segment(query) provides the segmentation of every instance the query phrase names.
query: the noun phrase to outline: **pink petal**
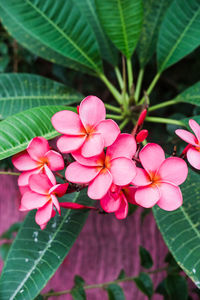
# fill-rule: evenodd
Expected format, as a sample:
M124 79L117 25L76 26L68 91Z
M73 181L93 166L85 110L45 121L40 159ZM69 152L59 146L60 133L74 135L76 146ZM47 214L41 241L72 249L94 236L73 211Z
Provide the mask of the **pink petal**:
M107 147L112 145L120 133L120 130L118 125L117 124L117 123L110 119L106 120L104 120L99 123L95 129L95 132L99 133L102 135L104 142L104 146Z
M94 133L92 134L90 134L86 139L81 149L81 153L84 157L88 158L90 157L99 155L103 151L104 145L104 141L101 135L102 134Z
M28 185L24 185L26 186L19 186L19 189L22 196L28 191L31 191Z
M56 208L60 216L61 214L61 212L59 203L56 196L52 194L51 197L52 200L54 205Z
M135 193L135 199L136 203L143 207L148 208L152 207L157 203L160 198L160 194L159 190L155 184L154 186L150 186L142 187L138 188L136 192Z
M103 120L105 119L106 113L105 107L103 102L98 98L95 96L88 96L82 100L81 105L80 103L79 114L80 118L87 132L88 132L97 125Z
M133 136L129 134L120 134L117 138L115 142L109 147L108 147L106 156L110 157L110 159L112 159L120 157L124 157L132 159L136 151L136 146L137 148L136 142Z
M188 168L187 165L183 159L176 157L169 157L163 162L158 171L156 175L157 177L157 175L160 177L160 181L162 181L171 183L175 185L179 185L181 184L186 180L188 172Z
M89 184L88 191L88 196L92 199L100 199L104 197L108 191L112 183L112 176L110 172L105 170L100 171L102 172Z
M47 176L50 181L52 185L56 185L56 180L54 175L47 165L46 164L44 165L43 174L45 174Z
M198 141L200 142L200 126L195 120L191 119L189 121L189 125L191 129L192 129L196 136Z
M136 175L136 167L134 162L128 158L122 157L123 158L119 158L113 159L110 163L110 168L109 168L113 178L113 183L121 186L129 184L134 178Z
M31 191L27 191L23 196L21 200L20 210L22 211L26 210L30 210L34 209L39 208L45 205L45 203L49 200L49 196L43 195L41 195L37 193Z
M58 113L54 114L51 120L52 123L55 129L59 132L63 134L70 135L80 135L85 134L85 131L81 121L79 115L71 111L65 110L64 111L56 112Z
M38 225L43 225L48 222L51 218L52 217L53 203L52 201L48 201L43 207L39 208L35 216L35 220Z
M39 165L37 161L33 160L27 152L28 151L24 151L20 153L13 156L12 161L13 164L18 170L23 171L31 170L37 168L38 168Z
M48 177L44 174L38 174L34 175L31 175L29 179L29 183L30 189L34 192L44 195L48 195L49 193L49 191L52 186L52 184Z
M181 129L177 129L175 132L181 139L190 144L195 146L195 144L196 146L198 142L196 137L190 132L186 130Z
M95 167L90 167L84 166L78 163L78 162L74 162L70 164L66 169L65 175L67 180L71 182L76 183L83 184L88 183L92 180L98 175L101 170L101 168Z
M29 184L29 177L34 174L38 174L42 172L42 169L40 168L38 168L30 171L26 171L20 174L20 176L18 178L18 185L21 186L25 186Z
M51 169L49 170L55 171L64 169L64 162L63 158L61 154L55 151L51 150L46 153L45 158L47 158L48 162L48 167Z
M100 199L100 203L102 208L103 208L103 210L109 213L116 212L114 211L118 210L121 202L121 196L119 193L117 199L116 197L112 197L112 193L109 191L104 197Z
M140 151L139 156L141 163L146 171L148 172L152 179L152 177L165 159L165 154L162 148L162 147L157 144L151 143L149 143Z
M161 195L161 196L157 204L159 207L165 210L170 211L174 210L178 208L182 205L182 194L180 188L170 184L164 183L162 183L159 187L159 188Z
M56 196L61 197L66 193L67 189L69 184L67 183L63 183L65 184L58 184L52 187L49 191L50 194L56 194Z
M117 219L123 219L127 217L128 211L128 203L124 195L121 197L121 201L119 209L115 212L115 215Z
M145 170L141 168L137 168L136 171L136 175L134 179L133 179L131 183L137 186L145 186L150 184L151 182L150 176L149 175Z
M45 138L41 137L34 137L30 142L27 148L27 151L31 158L34 160L38 161L45 156L46 152L50 151L49 150L49 146L48 142Z
M86 136L82 135L73 136L65 135L59 138L57 142L57 146L60 152L65 153L70 153L70 152L78 150L83 144L86 138Z
M189 151L188 149L186 156L187 155L188 162L195 168L199 170L200 168L200 152L194 148L192 146L190 149L189 147Z
M96 210L96 209L95 207L87 206L81 204L70 202L61 202L60 205L61 207L71 209L92 209Z
M78 162L83 165L88 166L98 166L102 167L104 165L105 159L105 155L103 151L100 155L99 153L99 155L88 158L83 157L80 152L81 151L76 151L72 153L73 158Z
M137 188L130 186L126 186L128 187L123 187L123 192L128 202L135 205L137 204L135 200L135 193L137 190Z

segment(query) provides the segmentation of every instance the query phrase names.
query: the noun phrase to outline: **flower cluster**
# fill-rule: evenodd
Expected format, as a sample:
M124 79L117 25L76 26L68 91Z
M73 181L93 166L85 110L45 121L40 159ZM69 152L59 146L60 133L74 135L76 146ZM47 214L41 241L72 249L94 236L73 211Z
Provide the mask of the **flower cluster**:
M148 130L141 130L147 111L145 110L141 113L136 126L131 134L121 133L119 127L113 120L105 119L106 115L105 107L102 101L94 96L89 96L82 100L77 113L66 110L58 112L52 117L52 123L55 129L63 135L56 141L60 153L50 149L47 141L41 137L34 138L28 146L27 150L13 157L13 163L16 168L24 172L20 175L18 183L22 194L20 210L38 209L36 215L36 221L43 230L48 222L55 214L55 208L60 214L60 207L80 209L89 207L83 205L65 202L60 204L56 197L62 197L67 191L68 185L82 185L88 188L88 195L91 199L100 200L101 207L108 213L115 213L116 218L122 219L127 217L129 203L146 207L151 207L156 204L164 210L174 210L182 205L182 196L179 185L183 183L187 176L187 166L183 159L176 157L165 158L164 150L157 144L149 143L141 149L141 144L148 135ZM66 182L62 184L57 184L53 172L64 169L64 161L61 153L70 154L74 161L67 165L65 172ZM193 139L193 146L197 147L197 141Z

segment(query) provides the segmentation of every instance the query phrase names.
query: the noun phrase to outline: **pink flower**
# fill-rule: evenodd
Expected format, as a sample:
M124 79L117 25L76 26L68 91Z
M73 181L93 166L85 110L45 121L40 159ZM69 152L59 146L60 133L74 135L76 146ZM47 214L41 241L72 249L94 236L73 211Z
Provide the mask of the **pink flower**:
M31 140L26 150L16 155L12 158L12 162L17 169L24 172L19 176L18 180L18 184L22 193L22 194L26 191L30 175L34 174L43 173L47 174L49 177L52 174L50 170L55 171L64 169L64 162L61 154L50 149L48 142L45 138L41 137L36 137Z
M113 213L114 212L117 219L123 219L127 217L128 211L128 202L134 204L136 204L134 199L135 191L136 191L135 187L127 186L121 187L113 185L112 185L110 189L106 195L100 200L101 208L102 206L103 210L109 213Z
M60 206L56 196L61 197L67 192L68 183L62 184L56 184L56 179L52 173L51 180L46 174L35 174L30 176L29 181L29 190L22 196L20 208L21 211L28 211L34 209L38 209L35 218L37 224L43 229L45 228L47 224L51 217L55 216L55 210L52 208L55 207L60 215Z
M58 112L52 117L52 124L56 130L64 135L58 139L57 146L60 151L64 153L68 153L73 152L80 149L81 154L85 157L90 157L98 155L102 152L104 147L110 146L116 139L120 132L118 125L112 120L105 120L106 113L104 103L98 98L94 96L88 96L82 101L78 110L79 111L79 115L71 111L66 110Z
M195 134L194 136L191 132L182 129L178 129L175 131L178 136L185 141L191 145L190 147L187 147L186 155L189 162L194 168L199 169L200 169L200 128L199 124L195 121L191 119L189 121L189 125Z
M165 160L165 155L163 149L159 145L152 143L148 144L140 151L139 156L140 161L144 169L141 168L137 168L137 176L133 179L132 184L136 185L137 189L135 193L135 199L136 203L144 207L148 208L153 206L156 204L161 208L165 210L171 211L176 209L182 205L182 195L179 187L177 186L184 182L187 176L188 171L186 162L180 158L174 157L170 157Z
M134 137L128 134L120 134L115 142L109 147L107 149L106 156L103 151L100 155L94 157L88 158L84 158L79 152L73 153L73 156L77 161L72 163L67 167L65 175L68 180L74 183L83 184L89 184L88 191L88 196L93 199L100 199L105 196L109 189L112 183L122 186L129 184L132 181L136 174L136 168L135 163L131 160L136 151L136 143Z

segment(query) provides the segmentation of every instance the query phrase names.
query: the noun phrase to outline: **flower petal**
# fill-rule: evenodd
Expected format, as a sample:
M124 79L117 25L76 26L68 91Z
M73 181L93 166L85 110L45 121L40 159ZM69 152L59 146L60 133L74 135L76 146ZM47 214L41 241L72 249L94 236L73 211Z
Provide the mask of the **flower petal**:
M61 212L59 203L56 196L52 194L51 197L52 200L54 205L57 210L60 216L61 214Z
M116 140L107 150L106 156L110 157L110 159L112 159L120 157L124 157L132 159L136 151L137 146L136 143L136 142L133 136L129 134L119 134Z
M128 211L128 203L124 195L122 195L119 209L116 212L115 210L115 215L117 219L125 219L127 217Z
M188 172L188 168L187 165L183 159L176 157L169 157L162 163L157 173L159 176L161 181L162 181L174 184L175 185L179 185L183 183L186 180Z
M26 171L20 174L18 178L18 184L21 188L21 186L25 186L29 184L29 177L34 174L38 174L42 172L41 167L40 169L38 168L36 169L34 169L30 171Z
M133 179L131 183L137 186L145 186L150 184L151 182L150 176L149 175L144 169L140 168L137 167L136 170L136 175L134 179Z
M112 145L120 133L120 131L119 127L116 122L110 119L106 120L104 120L99 123L95 128L95 132L99 133L102 135L104 142L104 147L107 147Z
M104 165L105 159L105 155L103 151L100 155L99 155L88 158L83 157L80 152L79 150L74 152L73 151L72 155L75 160L81 164L87 166L98 166L102 167Z
M101 168L95 167L90 167L84 166L78 163L78 162L74 162L70 164L66 169L65 175L67 180L74 183L84 184L88 183L92 180L98 175L101 170Z
M151 177L155 175L155 173L165 159L165 154L162 148L162 147L157 144L153 143L149 143L140 151L139 156L141 163L146 171L148 172Z
M135 193L137 190L137 188L130 186L126 186L128 187L123 187L123 192L128 202L132 204L137 205L136 201L135 200Z
M48 201L43 207L39 208L35 216L35 220L38 225L43 225L48 222L51 218L52 217L53 203L52 201Z
M22 196L28 191L31 191L28 185L24 185L26 186L19 186L19 189Z
M135 199L136 203L143 207L148 208L152 207L157 203L160 198L160 194L159 190L156 185L152 186L140 187L136 190L135 195Z
M47 176L50 181L52 185L56 185L56 180L54 175L47 165L46 164L44 165L43 174L45 174Z
M112 183L112 177L111 173L107 170L106 172L105 169L100 172L100 174L89 184L88 191L88 196L92 199L96 199L94 200L100 199L104 197L108 191Z
M87 206L80 204L72 202L63 202L59 203L61 207L71 209L90 209L97 210L97 209L96 207L88 206Z
M117 199L116 197L112 197L112 193L109 191L104 197L100 199L100 203L102 208L103 208L103 210L109 213L116 212L114 211L118 210L121 202L121 197L119 193Z
M51 120L52 124L57 131L63 134L70 135L80 135L85 134L85 131L81 121L79 115L74 112L66 110L58 112L55 114L54 114Z
M51 150L47 152L45 156L48 160L48 167L53 171L61 170L64 169L64 162L63 158L61 154L55 151Z
M52 186L52 184L49 178L44 174L34 174L36 175L31 175L29 179L29 183L30 189L34 192L39 193L37 194L48 195L49 193L49 191Z
M81 135L73 136L67 135L63 135L65 136L61 136L57 141L57 146L60 152L65 153L70 153L70 152L78 150L83 144L86 138L86 136Z
M186 155L187 155L188 162L195 168L199 170L200 170L200 152L194 148L192 147L190 148L189 148Z
M56 194L56 196L61 197L66 193L67 189L69 184L67 183L63 183L65 184L58 184L52 187L49 191L50 194Z
M45 138L41 137L34 137L30 142L27 148L27 151L31 158L34 160L38 161L45 156L46 152L48 152L50 148L48 142Z
M103 150L104 146L104 142L102 137L101 134L95 133L94 134L90 134L86 139L81 149L81 153L84 157L88 158L90 157L100 155Z
M175 130L175 132L181 139L190 144L195 146L196 145L197 147L197 142L198 142L196 137L190 132L186 130L182 129L179 129Z
M31 170L37 168L39 166L37 161L33 160L27 152L28 151L24 151L20 153L19 153L14 156L13 155L12 162L13 164L18 170L23 171Z
M23 196L21 200L21 204L19 210L21 211L30 210L34 209L39 208L45 205L45 203L49 200L49 196L39 194L31 191L27 191Z
M182 205L182 194L180 188L170 184L164 183L163 183L159 186L159 190L161 194L161 196L157 204L159 207L165 210L170 211L174 210L178 208Z
M113 183L121 186L129 184L134 178L136 175L136 167L134 162L130 159L123 157L119 158L117 158L112 160L110 163L110 168L109 168L113 178Z
M94 96L89 96L85 98L82 101L80 105L79 112L80 118L87 132L88 129L88 131L93 128L103 120L105 119L106 113L105 107L104 104L98 97Z
M189 125L191 129L192 129L196 136L198 141L200 142L200 126L195 120L191 119L189 121Z

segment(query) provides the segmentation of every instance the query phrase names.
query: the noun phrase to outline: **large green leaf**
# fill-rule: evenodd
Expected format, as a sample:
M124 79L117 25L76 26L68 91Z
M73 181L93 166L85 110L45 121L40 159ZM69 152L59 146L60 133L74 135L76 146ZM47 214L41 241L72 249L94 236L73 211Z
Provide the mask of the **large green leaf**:
M102 57L114 66L117 65L118 59L117 51L116 49L111 43L105 34L101 25L98 18L96 10L95 1L96 0L80 0L76 2L75 2L80 10L85 15L93 30L96 36L99 46Z
M195 49L200 43L200 4L199 0L175 0L169 8L166 14L160 29L157 48L158 62L158 68L160 72L178 61Z
M85 71L89 70L95 73L102 73L102 63L99 52L99 48L94 34L92 29L83 15L74 3L75 0L61 0L57 1L51 0L41 1L35 0L1 0L0 5L0 16L5 27L22 45L34 53L44 58L63 65L68 66Z
M142 27L143 13L142 1L140 0L95 0L98 14L102 25L104 29L108 36L118 49L128 58L130 58L136 46L140 33Z
M189 103L195 105L200 106L200 81L199 81L192 86L187 89L177 96L174 100L175 101L178 103L178 102L182 102Z
M81 230L88 214L87 211L74 211L69 209L67 210L62 210L62 215L61 217L57 214L48 224L45 230L40 230L34 219L35 212L30 212L27 216L9 252L2 274L0 281L0 299L5 300L31 300L35 298L43 288L55 272L69 251ZM85 191L77 193L69 194L67 196L68 201L79 202L85 203L88 198Z
M71 88L64 85L60 83L50 80L40 76L28 74L0 74L0 114L1 118L5 118L9 116L17 113L21 111L29 109L37 106L66 104L67 105L75 103L80 102L83 96Z
M41 106L43 107L38 107L19 113L8 118L0 123L0 160L15 154L25 149L32 138L36 136L42 136L47 139L51 139L59 135L59 134L53 127L51 123L51 118L56 112L67 109L75 111L75 109L71 107L59 106Z
M183 205L178 209L174 211L170 212L162 210L156 206L152 209L158 226L169 249L175 258L177 262L180 266L200 289L200 219L200 178L199 174L191 170L190 169L188 177L186 181L181 188L183 195Z
M138 46L138 54L141 68L145 68L144 67L150 59L154 53L156 49L156 45L159 31L162 20L167 8L168 8L172 1L173 0L145 0L143 1L144 9L144 19L143 26Z

